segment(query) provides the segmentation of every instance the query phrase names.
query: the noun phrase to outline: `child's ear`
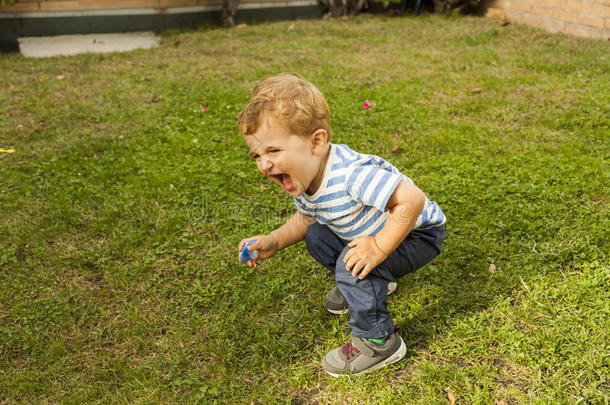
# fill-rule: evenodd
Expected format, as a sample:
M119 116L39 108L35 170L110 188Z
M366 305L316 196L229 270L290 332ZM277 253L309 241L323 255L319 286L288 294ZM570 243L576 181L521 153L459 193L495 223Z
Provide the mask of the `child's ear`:
M312 135L311 140L312 146L312 150L316 151L319 150L327 143L328 139L328 134L326 130L322 129L317 129Z

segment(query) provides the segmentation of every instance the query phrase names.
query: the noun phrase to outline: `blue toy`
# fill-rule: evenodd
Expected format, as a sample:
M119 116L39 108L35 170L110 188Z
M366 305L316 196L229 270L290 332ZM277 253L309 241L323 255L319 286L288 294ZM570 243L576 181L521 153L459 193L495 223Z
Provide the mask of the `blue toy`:
M244 247L242 249L240 256L240 261L242 264L246 264L249 259L256 259L258 256L258 251L256 250L250 251L246 248L257 240L254 239L246 243Z

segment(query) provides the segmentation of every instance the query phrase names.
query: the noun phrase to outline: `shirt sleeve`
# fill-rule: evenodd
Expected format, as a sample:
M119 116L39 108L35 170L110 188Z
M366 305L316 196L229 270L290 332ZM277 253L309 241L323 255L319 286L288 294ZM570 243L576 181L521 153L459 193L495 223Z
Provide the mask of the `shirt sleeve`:
M348 193L353 200L365 205L374 207L380 211L385 211L387 202L400 182L403 178L402 174L392 172L375 166L356 166L347 177L347 189Z

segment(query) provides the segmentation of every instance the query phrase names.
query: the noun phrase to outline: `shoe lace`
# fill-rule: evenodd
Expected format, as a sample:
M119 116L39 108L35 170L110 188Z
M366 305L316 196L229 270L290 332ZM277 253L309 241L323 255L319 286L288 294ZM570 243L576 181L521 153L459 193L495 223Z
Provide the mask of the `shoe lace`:
M355 347L353 345L351 339L350 341L342 346L342 350L345 356L348 360L352 357L357 353L359 353L359 350Z

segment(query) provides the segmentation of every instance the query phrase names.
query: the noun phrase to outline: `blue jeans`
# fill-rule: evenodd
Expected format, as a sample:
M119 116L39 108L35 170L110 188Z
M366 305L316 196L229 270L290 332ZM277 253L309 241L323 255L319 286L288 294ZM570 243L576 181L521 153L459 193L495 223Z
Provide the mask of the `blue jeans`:
M445 226L434 227L426 230L415 230L409 233L401 243L384 261L371 271L365 279L361 280L353 276L346 268L343 257L350 248L346 246L349 242L337 236L327 226L315 223L309 226L305 240L307 248L313 258L333 272L339 289L349 304L349 325L352 331L352 335L364 338L385 338L394 332L394 325L387 307L387 290L389 282L394 282L399 278L425 265L441 253L441 245L445 235Z

